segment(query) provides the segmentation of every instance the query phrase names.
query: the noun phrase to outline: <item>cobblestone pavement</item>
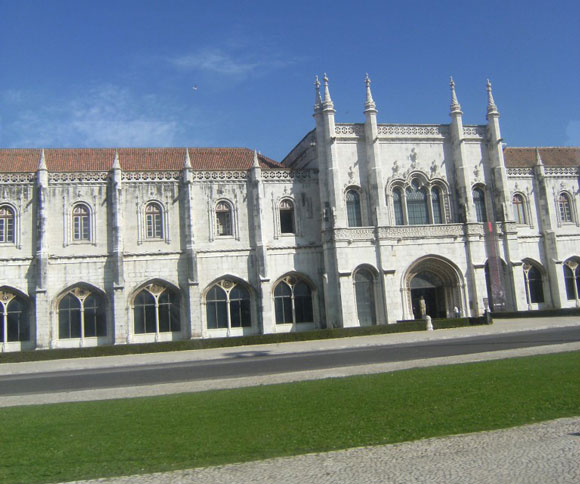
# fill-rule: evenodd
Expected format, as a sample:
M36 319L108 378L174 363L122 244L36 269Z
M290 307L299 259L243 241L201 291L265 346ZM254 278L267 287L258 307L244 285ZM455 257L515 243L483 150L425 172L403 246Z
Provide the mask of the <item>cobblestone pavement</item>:
M479 483L508 484L564 484L580 482L580 416L502 430L469 434L382 446L356 448L348 450L197 469L122 478L79 481L75 484L217 484L254 484L267 483L286 484L323 483L382 484L438 483L453 484Z

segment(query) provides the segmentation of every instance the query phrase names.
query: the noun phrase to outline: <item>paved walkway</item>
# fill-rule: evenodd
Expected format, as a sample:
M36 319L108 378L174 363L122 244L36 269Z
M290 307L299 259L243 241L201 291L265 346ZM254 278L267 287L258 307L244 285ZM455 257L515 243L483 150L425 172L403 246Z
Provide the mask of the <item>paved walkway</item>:
M0 365L0 375L39 373L77 369L110 368L157 363L176 363L187 361L233 358L265 354L272 355L360 347L440 340L519 331L538 330L553 327L580 326L580 316L497 320L492 325L406 333L263 345L161 353L20 363ZM55 393L0 397L0 407L10 406L137 397L242 387L363 374L380 373L411 368L480 361L538 354L580 350L580 342L554 345L480 353L467 355L348 367L228 379L173 383L150 386L140 386Z
M511 429L424 440L399 444L357 448L340 451L266 460L262 461L147 475L85 481L77 481L77 484L179 484L307 484L311 483L386 484L410 484L414 483L445 484L485 483L496 484L575 484L580 482L580 418L569 418Z

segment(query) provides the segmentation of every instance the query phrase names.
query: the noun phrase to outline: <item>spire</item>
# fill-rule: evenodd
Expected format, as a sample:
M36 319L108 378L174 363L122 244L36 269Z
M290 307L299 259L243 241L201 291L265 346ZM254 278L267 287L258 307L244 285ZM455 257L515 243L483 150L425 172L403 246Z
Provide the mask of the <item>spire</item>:
M45 159L45 153L44 149L42 149L41 156L38 167L38 171L43 170L47 171L47 167Z
M495 104L493 96L492 91L491 83L489 79L487 79L488 104L487 109L487 113L488 117L491 114L495 115L499 115L499 113Z
M367 73L365 77L366 91L366 93L365 112L370 111L376 111L376 105L373 99L371 91L371 86L370 88L371 81Z
M536 150L536 166L542 166L544 165L540 155L539 149L537 147Z
M114 170L120 170L121 168L120 163L118 150L115 151L115 156L112 168Z
M322 103L322 101L320 93L320 88L321 84L318 78L318 75L316 75L314 84L315 86L315 96L314 111L317 112L321 109Z
M192 169L191 161L190 160L189 150L190 149L186 148L186 152L184 164L184 169Z
M330 94L328 84L328 78L325 72L323 79L324 85L324 96L323 107L325 110L330 109L334 110L334 105L330 96Z
M253 163L252 168L260 168L258 157L258 154L256 149L254 150Z
M452 77L450 77L451 98L450 113L453 114L462 114L461 109L461 107L458 101L455 90L455 84Z

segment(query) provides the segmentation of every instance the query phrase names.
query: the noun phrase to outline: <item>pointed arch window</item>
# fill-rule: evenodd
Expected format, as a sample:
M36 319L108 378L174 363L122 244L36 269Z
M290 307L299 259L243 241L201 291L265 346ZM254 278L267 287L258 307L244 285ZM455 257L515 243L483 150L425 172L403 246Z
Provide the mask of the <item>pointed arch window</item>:
M232 216L232 209L229 203L224 201L220 201L216 206L215 213L216 211L217 235L220 236L229 236L233 235Z
M485 196L483 190L480 188L475 188L473 191L473 199L475 207L476 221L482 223L487 222L487 217L485 203Z
M249 292L244 286L236 282L229 280L221 280L211 287L206 296L206 307L207 329L224 329L250 327L252 326L251 310L251 301Z
M24 298L3 289L0 293L0 343L17 342L30 341L30 327L28 313L28 305Z
M401 189L395 188L393 191L393 206L395 218L395 225L404 225L404 220L403 207L402 198L403 200Z
M142 289L136 296L134 300L134 330L135 334L177 332L181 331L180 314L180 305L179 294L168 287L158 284L150 284Z
M525 263L523 266L524 276L526 287L526 297L528 304L533 303L543 303L544 301L543 283L541 271L537 267L532 264Z
M14 230L15 224L15 217L13 209L7 205L2 205L0 208L0 243L14 243L15 239L15 234Z
M346 193L346 202L348 225L350 227L358 227L362 226L361 204L360 199L360 195L357 190L353 189L349 189Z
M566 193L561 193L559 197L559 210L561 222L565 223L569 223L573 222L571 207L570 196Z
M406 191L408 222L411 225L421 225L429 223L429 218L427 204L427 194L425 188L420 186L418 180L413 180L410 187Z
M514 220L518 224L523 225L527 223L527 220L525 210L525 204L523 196L519 194L515 194L512 199L513 211Z
M433 212L433 224L439 224L443 223L442 220L441 194L441 190L437 187L433 187L431 190L432 212Z
M580 297L580 265L574 260L566 262L563 266L567 300L578 300Z
M295 234L295 215L294 204L291 200L287 199L283 199L280 203L279 213L280 221L280 229L282 234Z
M363 268L358 270L354 276L354 284L356 304L358 320L361 326L367 326L376 324L376 309L374 283L375 280L373 274L368 270Z
M90 218L90 212L88 207L84 204L78 204L73 207L72 215L73 239L75 241L88 241L91 239Z
M310 286L302 280L292 276L288 276L278 283L274 291L274 297L276 321L277 324L293 323L306 323L313 322L313 313L312 292Z
M59 330L59 339L82 338L107 336L105 310L103 300L101 296L87 289L80 287L75 287L63 296L59 302L58 308Z
M146 223L146 237L149 239L163 239L163 215L162 208L159 203L151 202L146 205L145 213Z

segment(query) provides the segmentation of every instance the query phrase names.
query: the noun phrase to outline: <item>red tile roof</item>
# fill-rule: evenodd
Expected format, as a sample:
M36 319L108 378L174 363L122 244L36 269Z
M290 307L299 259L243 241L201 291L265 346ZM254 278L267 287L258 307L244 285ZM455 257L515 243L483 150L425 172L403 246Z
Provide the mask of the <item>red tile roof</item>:
M536 149L539 150L540 157L545 166L560 167L565 167L580 166L580 147L546 147L538 148L532 147L526 148L506 147L504 150L504 157L506 166L510 168L531 167L536 164Z
M44 149L48 172L110 171L117 151L122 171L171 171L183 169L185 161L186 148L85 148L81 149ZM222 170L245 171L250 169L253 163L253 151L246 148L189 148L190 161L193 169L201 171ZM42 150L38 149L0 149L0 173L5 172L20 173L37 171L41 156ZM261 169L288 169L277 162L259 154L258 158Z

